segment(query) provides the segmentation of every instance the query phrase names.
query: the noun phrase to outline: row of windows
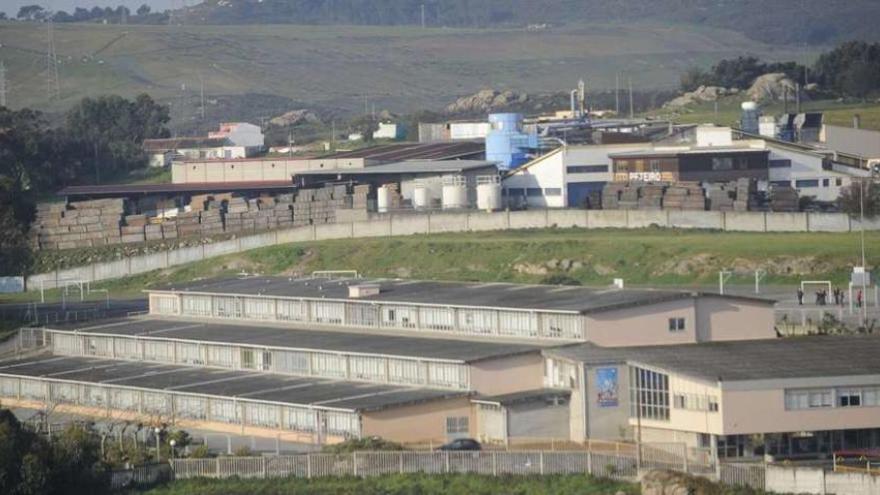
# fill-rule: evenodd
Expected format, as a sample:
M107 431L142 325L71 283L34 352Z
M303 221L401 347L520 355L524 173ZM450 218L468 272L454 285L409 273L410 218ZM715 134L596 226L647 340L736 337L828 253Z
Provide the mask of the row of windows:
M874 406L880 406L880 387L870 386L868 387L849 387L814 389L794 389L785 391L785 407L790 410L820 408Z
M717 397L713 395L682 393L675 393L673 397L673 402L676 409L699 411L718 412L719 406Z
M418 384L463 389L469 388L467 364L419 361L400 358L373 356L351 356L343 354L313 351L293 351L261 349L241 346L149 340L143 340L136 337L116 337L72 335L64 332L52 332L53 352L59 355L89 356L225 368L267 371L293 375L325 377L411 385Z
M630 367L630 386L631 416L644 419L668 421L670 408L668 375L661 373L637 367Z
M337 411L316 411L312 409L251 402L234 401L230 399L210 398L177 393L173 394L162 392L145 392L105 385L91 385L50 382L34 379L25 379L2 377L0 381L0 396L10 398L21 398L44 401L51 397L53 402L85 405L120 410L136 411L169 417L173 415L184 418L260 426L310 432L314 431L319 424L324 433L344 435L360 435L360 422L357 414Z
M608 172L610 166L606 165L579 165L575 166L566 166L566 172L570 174L587 173L603 173Z
M181 314L185 316L227 318L262 320L314 322L336 325L349 325L365 327L412 329L416 328L440 331L485 334L496 332L502 335L526 337L544 337L574 339L582 338L582 317L576 315L497 310L443 307L423 307L343 302L307 301L220 296L188 295L181 295ZM163 303L161 307L157 307L154 313L164 314L172 305Z

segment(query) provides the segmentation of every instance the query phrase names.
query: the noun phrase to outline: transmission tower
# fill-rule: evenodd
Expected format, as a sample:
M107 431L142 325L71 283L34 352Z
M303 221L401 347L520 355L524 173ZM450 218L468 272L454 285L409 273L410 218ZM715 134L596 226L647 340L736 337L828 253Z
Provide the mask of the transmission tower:
M5 66L3 61L0 61L0 107L7 107L7 90L6 71Z
M58 63L55 45L54 34L54 24L50 17L47 23L48 27L47 40L47 99L50 101L60 99L60 83L58 69Z

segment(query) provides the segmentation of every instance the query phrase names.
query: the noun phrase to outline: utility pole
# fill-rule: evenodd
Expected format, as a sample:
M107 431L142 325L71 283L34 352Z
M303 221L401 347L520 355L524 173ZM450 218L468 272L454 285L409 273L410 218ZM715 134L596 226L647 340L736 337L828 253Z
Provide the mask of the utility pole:
M47 100L52 101L60 98L60 85L54 36L54 24L50 15L47 24Z
M628 77L629 97L629 118L632 119L634 118L633 91L631 77Z
M0 61L0 107L7 107L7 92L6 71L5 66L3 61Z
M615 116L619 118L620 110L620 101L619 97L620 87L620 72L616 73L615 96Z
M422 29L426 29L426 22L425 7L425 3L421 4L421 25Z
M205 98L205 89L204 80L200 72L198 76L200 83L200 110L202 123L204 123L206 117Z

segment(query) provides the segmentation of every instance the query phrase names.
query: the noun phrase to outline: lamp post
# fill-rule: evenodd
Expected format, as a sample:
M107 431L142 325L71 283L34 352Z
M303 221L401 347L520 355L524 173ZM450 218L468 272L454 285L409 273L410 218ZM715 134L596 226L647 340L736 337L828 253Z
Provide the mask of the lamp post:
M171 459L172 461L175 457L175 450L176 440L172 439L171 439L169 443L169 444L171 448Z
M156 452L157 462L161 462L160 443L160 436L161 430L159 427L155 427L154 430L155 435L156 439Z

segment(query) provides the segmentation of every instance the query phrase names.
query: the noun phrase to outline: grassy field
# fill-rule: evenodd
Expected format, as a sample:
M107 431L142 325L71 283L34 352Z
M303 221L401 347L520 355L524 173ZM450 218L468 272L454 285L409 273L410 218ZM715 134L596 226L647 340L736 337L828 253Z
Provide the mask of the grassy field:
M593 478L580 475L533 477L516 476L498 477L471 475L393 475L373 478L326 478L311 480L292 478L269 480L196 480L176 482L145 492L148 495L249 495L258 493L263 495L300 494L354 495L415 494L430 495L453 494L488 495L497 493L540 495L544 494L565 495L613 495L617 493L636 494L640 491L635 484Z
M793 48L756 42L734 32L692 25L608 24L582 24L536 32L519 29L465 29L398 27L262 25L236 26L150 26L82 24L57 24L55 32L63 99L47 106L45 92L46 27L40 23L0 23L0 58L6 63L11 107L32 106L51 111L62 110L84 96L117 93L128 97L144 91L174 105L191 104L197 97L203 79L210 113L218 95L274 95L313 105L362 111L364 95L380 109L407 110L438 107L486 86L547 93L567 89L583 76L592 88L612 88L616 72L629 73L636 88L676 87L680 73L690 66L711 64L719 59L748 53L772 60L809 57L802 47ZM277 113L290 109L274 107Z
M824 123L848 127L852 125L852 116L858 113L861 117L861 127L868 129L880 130L880 102L840 102L831 100L810 101L802 104L802 111L819 111L824 112ZM725 126L738 125L741 114L740 104L746 98L738 97L726 97L719 101L717 114L713 103L705 103L688 107L683 111L672 114L664 110L654 111L650 115L658 117L673 117L677 123L712 123ZM782 103L778 102L770 105L762 105L762 112L766 115L782 114L784 107ZM789 112L795 112L794 104L789 103Z
M538 283L552 276L565 276L586 285L608 286L614 278L623 278L628 285L655 286L710 286L716 283L719 270L732 270L735 274L730 283L749 284L756 269L766 270L766 284L792 284L807 278L844 283L853 265L859 263L859 234L791 233L768 234L659 229L622 230L546 229L542 230L408 236L392 238L324 241L275 246L212 259L95 285L109 290L116 297L138 296L144 287L218 276L233 276L242 272L290 276L331 269L353 269L367 276L454 280ZM866 238L868 265L875 265L880 259L880 233L867 233ZM4 296L6 302L26 300L31 295Z

